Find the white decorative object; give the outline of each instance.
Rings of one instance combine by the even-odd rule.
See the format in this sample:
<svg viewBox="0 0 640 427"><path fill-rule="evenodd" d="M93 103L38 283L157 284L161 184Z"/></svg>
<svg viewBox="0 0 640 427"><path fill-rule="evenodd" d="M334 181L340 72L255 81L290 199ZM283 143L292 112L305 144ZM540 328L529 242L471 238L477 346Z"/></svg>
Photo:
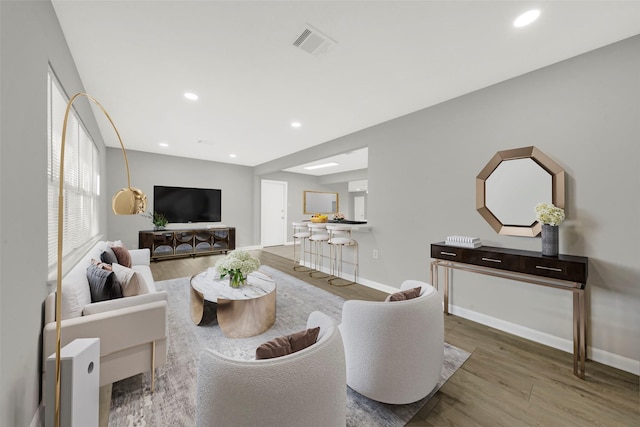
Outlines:
<svg viewBox="0 0 640 427"><path fill-rule="evenodd" d="M445 241L445 245L453 246L471 248L476 248L482 246L480 239L475 237L461 236L448 236Z"/></svg>
<svg viewBox="0 0 640 427"><path fill-rule="evenodd" d="M60 425L67 427L87 427L98 426L99 414L100 338L80 338L73 341L62 348L60 352L60 376L61 380L60 407ZM54 426L54 416L56 388L56 355L52 354L46 361L46 390L45 423L46 427Z"/></svg>

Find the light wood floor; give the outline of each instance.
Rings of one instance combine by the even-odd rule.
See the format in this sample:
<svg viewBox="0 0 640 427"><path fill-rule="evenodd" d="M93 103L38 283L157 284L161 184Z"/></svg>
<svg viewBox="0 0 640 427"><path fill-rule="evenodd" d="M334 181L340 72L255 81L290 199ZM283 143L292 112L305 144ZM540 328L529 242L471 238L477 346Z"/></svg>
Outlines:
<svg viewBox="0 0 640 427"><path fill-rule="evenodd" d="M410 422L408 426L581 426L640 426L640 400L639 377L592 361L586 361L586 380L580 380L572 374L573 364L571 354L529 341L459 317L451 315L445 317L445 341L469 352L471 356ZM279 257L279 250L275 248L253 252L263 263L347 299L383 300L386 294L361 285L342 287L329 286L325 280L310 278L308 273L292 271L293 262L287 258L286 247ZM216 257L204 257L156 262L151 266L154 277L157 281L192 275L215 264Z"/></svg>

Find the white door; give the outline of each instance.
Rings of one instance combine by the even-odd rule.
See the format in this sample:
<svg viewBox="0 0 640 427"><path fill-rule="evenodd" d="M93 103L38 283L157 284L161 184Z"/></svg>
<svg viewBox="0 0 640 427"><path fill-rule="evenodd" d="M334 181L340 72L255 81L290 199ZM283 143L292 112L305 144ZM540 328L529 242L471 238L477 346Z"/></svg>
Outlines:
<svg viewBox="0 0 640 427"><path fill-rule="evenodd" d="M263 247L271 246L284 245L286 241L287 231L287 217L286 213L287 201L287 182L263 180L261 182L261 242Z"/></svg>
<svg viewBox="0 0 640 427"><path fill-rule="evenodd" d="M365 197L363 196L356 196L358 197L354 197L354 220L359 221L363 221L366 219L365 208Z"/></svg>

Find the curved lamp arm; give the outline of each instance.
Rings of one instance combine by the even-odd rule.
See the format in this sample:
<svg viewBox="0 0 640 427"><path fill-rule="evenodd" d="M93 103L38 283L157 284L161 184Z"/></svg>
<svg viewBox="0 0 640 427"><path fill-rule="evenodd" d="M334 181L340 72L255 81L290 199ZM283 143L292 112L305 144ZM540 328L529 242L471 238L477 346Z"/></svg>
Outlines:
<svg viewBox="0 0 640 427"><path fill-rule="evenodd" d="M59 177L58 210L57 280L56 293L56 373L54 423L55 427L60 427L60 407L61 379L60 364L61 330L61 311L62 277L63 230L64 214L64 168L65 148L68 117L73 103L80 97L85 97L97 105L104 114L115 131L123 153L127 176L127 187L120 190L112 197L112 209L115 215L122 215L144 213L146 209L146 195L139 189L131 187L128 161L126 151L119 132L110 116L102 105L93 97L85 93L77 93L68 101L64 117L61 141L60 172Z"/></svg>

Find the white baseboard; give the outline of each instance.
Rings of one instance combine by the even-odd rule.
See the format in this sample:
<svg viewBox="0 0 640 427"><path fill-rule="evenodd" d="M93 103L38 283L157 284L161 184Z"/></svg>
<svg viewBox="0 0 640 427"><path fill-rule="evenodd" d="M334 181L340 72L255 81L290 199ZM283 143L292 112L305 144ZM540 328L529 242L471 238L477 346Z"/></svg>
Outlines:
<svg viewBox="0 0 640 427"><path fill-rule="evenodd" d="M505 332L573 354L573 341L562 338L496 318L480 313L469 310L458 306L450 305L449 312L450 313L478 323L486 325ZM640 376L640 361L635 360L599 349L587 346L587 358L594 361Z"/></svg>
<svg viewBox="0 0 640 427"><path fill-rule="evenodd" d="M591 347L588 347L587 354L591 353L590 359L597 362L640 376L640 361L615 354L599 349Z"/></svg>
<svg viewBox="0 0 640 427"><path fill-rule="evenodd" d="M384 292L391 294L397 292L401 289L398 288L376 282L363 278L360 277L358 280L358 283L371 288Z"/></svg>

